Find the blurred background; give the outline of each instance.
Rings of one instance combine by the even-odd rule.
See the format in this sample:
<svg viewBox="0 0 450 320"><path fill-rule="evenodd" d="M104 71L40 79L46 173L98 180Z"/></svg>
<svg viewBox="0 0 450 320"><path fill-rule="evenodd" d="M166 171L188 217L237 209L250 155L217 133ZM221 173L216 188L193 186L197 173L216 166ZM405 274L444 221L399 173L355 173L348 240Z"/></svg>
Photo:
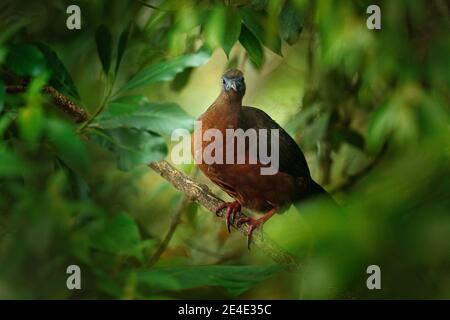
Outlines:
<svg viewBox="0 0 450 320"><path fill-rule="evenodd" d="M450 128L449 124L450 40L450 6L448 1L309 1L305 0L153 1L62 1L3 1L0 5L0 269L0 299L166 299L189 298L286 299L450 299ZM313 178L332 194L343 208L331 208L319 201L305 203L271 219L264 227L265 234L299 260L302 268L294 272L277 265L255 247L248 251L245 237L237 232L228 233L221 220L186 198L145 164L170 157L170 131L180 126L188 128L192 120L204 112L220 93L220 75L229 67L239 67L245 74L247 92L243 104L259 107L284 127L295 139L305 153ZM41 90L50 85L87 111L89 121L77 125ZM190 164L176 167L212 189L220 198L229 199ZM67 290L67 266L80 265L82 290ZM381 270L381 290L367 290L367 266L378 265ZM381 10L381 30L367 29L368 5L377 4ZM71 30L65 25L75 11L65 12L72 3L80 7L81 28ZM23 88L13 94L12 86Z"/></svg>

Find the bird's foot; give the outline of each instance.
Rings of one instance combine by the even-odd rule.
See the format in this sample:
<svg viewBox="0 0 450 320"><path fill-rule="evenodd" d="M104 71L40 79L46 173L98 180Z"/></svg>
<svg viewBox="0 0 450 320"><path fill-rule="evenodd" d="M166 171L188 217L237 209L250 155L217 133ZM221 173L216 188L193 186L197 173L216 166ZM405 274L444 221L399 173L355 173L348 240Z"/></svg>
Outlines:
<svg viewBox="0 0 450 320"><path fill-rule="evenodd" d="M238 220L237 225L238 226L243 225L241 224L246 223L248 225L247 234L247 243L248 249L250 249L250 245L252 240L253 232L258 228L262 229L263 224L271 217L275 214L276 210L275 208L265 214L261 217L257 219L250 217L243 217Z"/></svg>
<svg viewBox="0 0 450 320"><path fill-rule="evenodd" d="M235 202L227 202L223 204L216 209L216 214L221 210L225 208L227 208L226 215L226 225L229 233L230 231L231 233L230 227L232 223L234 223L237 214L241 212L241 206L239 202L237 201L233 201Z"/></svg>

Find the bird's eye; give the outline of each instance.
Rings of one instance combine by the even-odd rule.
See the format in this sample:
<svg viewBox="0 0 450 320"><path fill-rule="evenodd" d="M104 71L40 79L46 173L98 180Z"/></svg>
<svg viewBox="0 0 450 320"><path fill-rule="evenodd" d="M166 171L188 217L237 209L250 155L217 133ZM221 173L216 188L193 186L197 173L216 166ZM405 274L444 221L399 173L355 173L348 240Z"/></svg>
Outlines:
<svg viewBox="0 0 450 320"><path fill-rule="evenodd" d="M225 84L225 79L224 80L223 78L222 83Z"/></svg>

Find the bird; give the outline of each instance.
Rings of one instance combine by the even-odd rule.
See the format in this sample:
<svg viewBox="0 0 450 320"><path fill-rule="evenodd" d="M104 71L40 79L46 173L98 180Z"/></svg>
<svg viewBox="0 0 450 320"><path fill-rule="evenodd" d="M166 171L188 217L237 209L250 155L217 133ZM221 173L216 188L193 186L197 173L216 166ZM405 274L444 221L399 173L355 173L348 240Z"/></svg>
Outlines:
<svg viewBox="0 0 450 320"><path fill-rule="evenodd" d="M258 130L264 129L269 130L278 129L279 167L275 174L267 175L261 175L261 168L267 166L259 158L251 164L249 160L242 163L208 163L204 161L196 162L200 170L215 184L235 200L225 203L216 209L216 213L226 208L226 226L230 233L230 225L234 223L237 215L245 208L258 213L264 213L261 217L255 218L245 215L235 222L237 226L247 223L247 241L249 249L254 230L261 228L263 224L277 213L281 213L292 204L320 195L331 197L321 186L312 179L304 154L293 138L265 112L255 107L241 105L246 91L246 86L243 72L237 69L229 69L221 76L222 84L221 92L212 104L197 120L201 123L201 127L197 126L192 135L191 151L195 159L213 140L201 139L201 143L196 143L195 139L202 136L209 129L219 130L224 136L227 129ZM248 160L254 155L250 153L250 145L245 144L245 159ZM223 143L221 152L225 158L227 150L226 146L228 142ZM233 155L235 160L238 155Z"/></svg>

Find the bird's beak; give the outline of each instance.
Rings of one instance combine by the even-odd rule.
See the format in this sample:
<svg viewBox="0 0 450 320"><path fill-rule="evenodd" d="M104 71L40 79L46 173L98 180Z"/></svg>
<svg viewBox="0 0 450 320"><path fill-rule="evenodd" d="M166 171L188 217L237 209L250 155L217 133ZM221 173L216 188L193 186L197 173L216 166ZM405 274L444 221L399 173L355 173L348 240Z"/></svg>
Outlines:
<svg viewBox="0 0 450 320"><path fill-rule="evenodd" d="M237 89L236 82L232 81L231 83L230 81L230 85L231 89L235 91L236 93L237 91Z"/></svg>

